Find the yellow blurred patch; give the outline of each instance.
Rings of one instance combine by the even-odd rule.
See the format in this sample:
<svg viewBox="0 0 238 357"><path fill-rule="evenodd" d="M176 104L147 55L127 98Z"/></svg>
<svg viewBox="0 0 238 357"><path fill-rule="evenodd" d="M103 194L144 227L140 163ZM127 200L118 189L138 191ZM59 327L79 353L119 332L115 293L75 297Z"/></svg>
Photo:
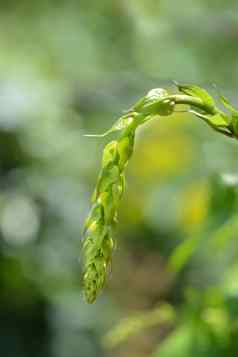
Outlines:
<svg viewBox="0 0 238 357"><path fill-rule="evenodd" d="M131 162L130 172L134 175L143 180L150 180L154 178L158 179L158 177L163 180L169 177L178 175L178 173L189 167L194 157L194 153L195 151L190 138L186 133L178 129L170 130L170 125L164 126L157 122L153 122L148 128L148 130L144 129L143 136L138 138L139 143L136 146L134 156Z"/></svg>
<svg viewBox="0 0 238 357"><path fill-rule="evenodd" d="M178 209L179 214L178 221L183 230L187 233L193 233L201 227L206 218L208 213L209 197L209 189L208 185L204 182L197 182L188 186L180 198L179 211Z"/></svg>
<svg viewBox="0 0 238 357"><path fill-rule="evenodd" d="M122 200L122 202L120 210L120 218L123 222L124 224L133 225L138 225L142 220L143 222L144 214L144 194L141 190L139 195L137 191L132 188L129 189L127 193Z"/></svg>

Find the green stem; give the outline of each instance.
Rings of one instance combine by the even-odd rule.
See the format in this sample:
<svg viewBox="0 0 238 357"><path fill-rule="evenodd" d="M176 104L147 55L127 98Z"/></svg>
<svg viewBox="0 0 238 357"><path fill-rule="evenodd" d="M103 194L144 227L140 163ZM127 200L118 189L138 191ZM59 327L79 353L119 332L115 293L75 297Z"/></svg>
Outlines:
<svg viewBox="0 0 238 357"><path fill-rule="evenodd" d="M204 103L200 98L186 95L178 94L176 95L171 95L166 98L167 99L168 99L175 102L175 104L182 104L196 107L200 109L201 109L208 114L213 115L219 112L219 111L215 106L204 104Z"/></svg>

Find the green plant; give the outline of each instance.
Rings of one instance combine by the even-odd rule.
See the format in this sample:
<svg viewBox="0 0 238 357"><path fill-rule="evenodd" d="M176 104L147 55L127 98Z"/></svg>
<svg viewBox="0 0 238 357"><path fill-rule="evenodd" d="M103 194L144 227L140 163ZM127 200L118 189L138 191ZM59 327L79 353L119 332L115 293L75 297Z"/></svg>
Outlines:
<svg viewBox="0 0 238 357"><path fill-rule="evenodd" d="M238 112L229 102L224 96L219 95L220 101L227 110L228 114L218 108L213 98L203 89L197 86L191 85L182 85L175 83L180 93L176 94L169 94L166 90L159 88L153 89L122 116L118 120L105 134L94 136L104 136L114 132L119 132L118 138L107 144L103 152L102 165L95 191L92 200L93 205L85 224L84 231L83 252L84 262L83 285L85 295L87 302L93 303L97 296L104 286L108 269L110 265L114 243L113 238L113 229L117 221L118 205L125 188L125 169L130 158L133 152L135 135L136 129L141 125L156 117L163 116L169 116L176 110L177 105L186 105L185 111L193 114L200 119L204 121L217 132L232 138L238 138Z"/></svg>

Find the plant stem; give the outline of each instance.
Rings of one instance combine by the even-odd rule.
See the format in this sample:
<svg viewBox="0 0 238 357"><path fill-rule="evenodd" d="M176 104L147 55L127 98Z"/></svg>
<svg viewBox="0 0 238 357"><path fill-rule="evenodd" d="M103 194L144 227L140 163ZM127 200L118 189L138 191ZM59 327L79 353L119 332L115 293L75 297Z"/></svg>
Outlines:
<svg viewBox="0 0 238 357"><path fill-rule="evenodd" d="M215 114L219 112L219 110L214 106L205 104L201 99L197 97L179 94L175 94L177 95L171 95L166 98L167 99L168 99L175 102L175 104L183 104L196 107L200 109L201 109L208 114L214 115Z"/></svg>

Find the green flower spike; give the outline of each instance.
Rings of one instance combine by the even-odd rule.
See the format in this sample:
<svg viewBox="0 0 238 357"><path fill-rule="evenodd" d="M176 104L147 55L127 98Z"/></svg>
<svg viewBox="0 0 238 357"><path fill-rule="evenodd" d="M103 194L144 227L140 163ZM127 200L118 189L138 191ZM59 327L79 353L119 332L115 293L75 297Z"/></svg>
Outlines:
<svg viewBox="0 0 238 357"><path fill-rule="evenodd" d="M212 97L203 89L197 86L189 85L181 85L176 83L178 89L180 93L170 95L166 90L159 88L152 89L128 111L116 121L112 128L102 135L89 135L92 136L105 136L114 132L120 132L119 137L106 145L103 153L102 166L92 200L93 205L85 224L84 230L83 251L84 264L83 281L83 286L85 298L88 303L93 303L104 286L111 261L114 244L113 237L113 229L117 221L118 208L120 200L125 190L125 169L130 158L133 153L135 133L138 126L153 118L160 116L169 116L174 112L175 106L182 104L187 106L186 111L192 113L200 119L204 121L215 130L227 136L238 138L238 113L225 98L220 96L220 99L225 107L230 111L230 116L218 109Z"/></svg>
<svg viewBox="0 0 238 357"><path fill-rule="evenodd" d="M93 197L93 207L85 224L83 248L84 260L85 268L83 278L84 291L87 302L93 303L104 285L108 269L110 265L114 243L112 237L112 231L117 219L117 211L120 199L124 191L125 183L124 170L133 151L134 143L134 134L137 124L136 119L133 119L123 131L118 139L110 142L104 149L102 161L102 167Z"/></svg>

